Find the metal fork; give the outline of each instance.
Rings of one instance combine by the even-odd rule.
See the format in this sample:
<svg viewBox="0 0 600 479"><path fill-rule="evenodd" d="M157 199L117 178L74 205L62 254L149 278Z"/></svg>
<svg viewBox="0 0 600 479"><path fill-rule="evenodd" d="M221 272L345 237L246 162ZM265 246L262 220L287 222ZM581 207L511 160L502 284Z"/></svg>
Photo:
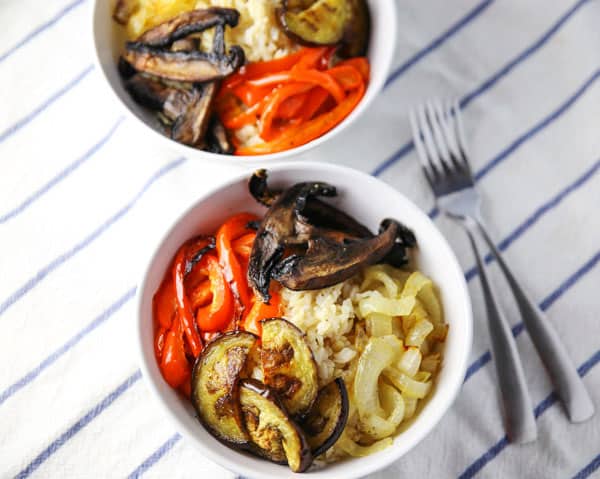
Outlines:
<svg viewBox="0 0 600 479"><path fill-rule="evenodd" d="M520 285L504 260L484 226L480 211L480 198L474 186L473 176L469 166L464 132L458 102L443 104L437 99L421 106L411 112L410 117L414 143L426 177L436 197L438 209L464 226L476 257L485 300L495 364L504 404L508 437L514 442L522 443L534 440L537 435L535 421L522 367L513 336L493 291L484 266L485 262L475 240L476 234L481 234L505 276L517 303L524 324L541 359L549 373L557 393L562 402L571 421L580 422L589 419L594 413L594 406L584 385L556 332L541 310Z"/></svg>

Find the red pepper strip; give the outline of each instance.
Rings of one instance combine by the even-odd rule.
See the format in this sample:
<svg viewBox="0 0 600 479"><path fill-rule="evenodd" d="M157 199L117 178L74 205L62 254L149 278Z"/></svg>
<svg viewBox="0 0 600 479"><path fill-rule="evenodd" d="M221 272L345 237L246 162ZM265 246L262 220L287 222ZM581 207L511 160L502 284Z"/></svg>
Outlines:
<svg viewBox="0 0 600 479"><path fill-rule="evenodd" d="M158 325L167 330L171 327L173 320L176 315L177 307L175 300L175 292L173 286L173 282L171 277L166 277L153 297L153 315Z"/></svg>
<svg viewBox="0 0 600 479"><path fill-rule="evenodd" d="M165 342L166 335L168 334L168 330L160 325L155 332L155 339L154 343L155 355L159 364L160 364L162 358Z"/></svg>
<svg viewBox="0 0 600 479"><path fill-rule="evenodd" d="M263 87L271 85L272 86L293 82L299 82L311 84L314 86L319 86L327 90L335 99L339 104L344 98L344 91L336 81L328 72L324 72L312 69L293 69L288 72L277 73L247 82L250 84Z"/></svg>
<svg viewBox="0 0 600 479"><path fill-rule="evenodd" d="M301 110L308 98L308 92L300 94L288 98L283 101L280 106L277 112L277 117L284 119L291 119L295 117L299 116Z"/></svg>
<svg viewBox="0 0 600 479"><path fill-rule="evenodd" d="M251 82L246 82L232 89L235 96L241 100L245 105L249 106L253 106L260 102L271 92L272 88L267 88L254 86Z"/></svg>
<svg viewBox="0 0 600 479"><path fill-rule="evenodd" d="M327 56L332 48L330 47L318 47L314 48L306 48L303 50L303 54L300 59L296 62L292 68L295 70L316 68L320 63L323 57Z"/></svg>
<svg viewBox="0 0 600 479"><path fill-rule="evenodd" d="M321 87L316 87L308 93L308 98L302 110L301 115L302 120L306 121L312 119L315 114L325 102L329 96L329 93Z"/></svg>
<svg viewBox="0 0 600 479"><path fill-rule="evenodd" d="M191 382L188 378L188 380L184 381L179 388L179 390L183 395L189 399L191 398Z"/></svg>
<svg viewBox="0 0 600 479"><path fill-rule="evenodd" d="M257 219L257 216L247 213L242 213L233 216L223 223L216 234L216 246L220 264L227 280L239 298L244 308L249 308L251 305L251 295L246 278L232 248L231 242L243 235L251 231L247 227L248 223Z"/></svg>
<svg viewBox="0 0 600 479"><path fill-rule="evenodd" d="M192 309L192 311L196 311L200 307L207 305L211 301L212 297L211 282L207 279L198 285L192 292L189 296Z"/></svg>
<svg viewBox="0 0 600 479"><path fill-rule="evenodd" d="M232 247L237 256L240 256L242 260L246 260L247 261L251 253L252 247L257 233L252 232L244 235L240 237L232 242Z"/></svg>
<svg viewBox="0 0 600 479"><path fill-rule="evenodd" d="M360 88L349 93L345 100L338 104L334 109L300 125L289 128L273 141L251 146L241 147L236 150L236 155L254 155L272 153L282 151L299 146L319 137L339 124L345 117L349 115L359 102L364 94L365 88L364 83Z"/></svg>
<svg viewBox="0 0 600 479"><path fill-rule="evenodd" d="M266 74L290 69L297 64L300 59L313 49L302 48L296 52L281 58L268 61L254 62L248 64L242 67L235 73L223 80L220 94L224 91L232 88L247 80L262 76Z"/></svg>
<svg viewBox="0 0 600 479"><path fill-rule="evenodd" d="M304 93L313 88L313 85L301 83L291 83L278 88L274 93L270 101L266 105L259 121L258 130L260 137L268 141L273 138L272 124L277 114L279 107L284 100L292 96Z"/></svg>
<svg viewBox="0 0 600 479"><path fill-rule="evenodd" d="M197 358L202 349L202 344L194 323L194 317L190 302L185 292L184 277L187 261L188 243L185 243L179 250L176 255L172 271L178 315L189 346L193 356Z"/></svg>
<svg viewBox="0 0 600 479"><path fill-rule="evenodd" d="M367 57L355 57L348 59L344 60L336 64L336 66L351 66L357 69L366 83L369 81L370 73L370 66Z"/></svg>
<svg viewBox="0 0 600 479"><path fill-rule="evenodd" d="M363 82L363 79L360 72L354 66L348 65L339 65L328 70L327 73L333 77L345 91L346 91L358 88Z"/></svg>
<svg viewBox="0 0 600 479"><path fill-rule="evenodd" d="M263 108L262 103L258 103L245 110L246 111L239 112L235 115L222 115L221 120L226 128L231 129L237 129L242 127L248 124L254 124L257 120L259 115Z"/></svg>
<svg viewBox="0 0 600 479"><path fill-rule="evenodd" d="M208 343L217 337L222 334L221 331L215 331L213 332L202 332L201 335L204 342L206 344Z"/></svg>
<svg viewBox="0 0 600 479"><path fill-rule="evenodd" d="M179 319L174 322L173 328L167 334L165 340L162 358L160 364L161 373L168 384L173 388L177 388L189 380L191 372L189 363L185 354L183 335Z"/></svg>
<svg viewBox="0 0 600 479"><path fill-rule="evenodd" d="M252 308L243 321L242 328L246 331L250 332L259 336L262 334L262 326L260 321L267 318L276 317L280 316L280 295L276 292L271 292L271 299L269 304L264 303L258 298L256 298L252 307Z"/></svg>
<svg viewBox="0 0 600 479"><path fill-rule="evenodd" d="M210 288L212 295L212 301L206 306L199 308L196 314L196 319L198 326L201 331L220 331L230 322L234 315L234 300L232 292L217 259L212 255L208 255L203 258L203 262L207 270L210 282Z"/></svg>

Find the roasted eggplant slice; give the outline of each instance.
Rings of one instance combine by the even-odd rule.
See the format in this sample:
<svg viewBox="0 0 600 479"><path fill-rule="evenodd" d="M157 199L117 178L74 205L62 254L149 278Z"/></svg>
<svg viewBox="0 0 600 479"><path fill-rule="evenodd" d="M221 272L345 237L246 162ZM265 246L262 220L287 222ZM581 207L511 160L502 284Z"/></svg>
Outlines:
<svg viewBox="0 0 600 479"><path fill-rule="evenodd" d="M367 52L370 30L370 15L366 0L347 0L350 10L349 18L345 26L341 49L339 51L340 56L348 58L360 56L364 56Z"/></svg>
<svg viewBox="0 0 600 479"><path fill-rule="evenodd" d="M142 71L165 79L189 82L205 82L222 78L236 71L244 62L244 53L242 48L236 45L231 47L228 55L219 56L213 52L191 51L170 51L155 47L149 46L139 42L127 42L124 57L137 71Z"/></svg>
<svg viewBox="0 0 600 479"><path fill-rule="evenodd" d="M255 452L264 457L276 463L287 463L293 472L303 472L312 464L312 455L303 432L289 416L275 393L261 382L251 379L245 379L240 382L240 403L246 429L255 447Z"/></svg>
<svg viewBox="0 0 600 479"><path fill-rule="evenodd" d="M187 37L192 34L198 33L216 26L223 26L227 25L233 27L237 26L239 19L239 13L236 9L214 7L214 8L201 9L185 12L147 31L138 38L137 42L154 47L168 47L176 41Z"/></svg>
<svg viewBox="0 0 600 479"><path fill-rule="evenodd" d="M245 367L247 358L257 339L254 335L246 332L232 332L220 336L207 345L197 360L192 373L192 401L199 419L214 436L227 443L239 445L243 445L249 443L249 437L243 423L239 399L239 378Z"/></svg>
<svg viewBox="0 0 600 479"><path fill-rule="evenodd" d="M338 378L326 386L319 391L317 398L309 413L301 425L305 433L314 458L320 455L333 446L343 431L346 425L349 413L349 405L347 391L343 379Z"/></svg>
<svg viewBox="0 0 600 479"><path fill-rule="evenodd" d="M304 255L292 255L279 262L271 271L271 275L284 286L293 290L308 290L324 288L342 282L359 272L361 268L376 263L382 259L390 252L396 241L398 226L397 222L389 222L382 233L372 238L343 244L326 237L308 239L308 249Z"/></svg>
<svg viewBox="0 0 600 479"><path fill-rule="evenodd" d="M342 40L347 22L351 13L350 5L348 0L319 0L312 2L293 0L284 0L282 8L279 15L280 21L287 34L301 42L316 45L334 45Z"/></svg>
<svg viewBox="0 0 600 479"><path fill-rule="evenodd" d="M181 143L193 146L198 145L204 138L210 119L211 108L213 100L216 94L217 86L213 83L207 83L202 86L200 91L196 90L195 97L189 104L186 111L176 119L171 131L171 138Z"/></svg>
<svg viewBox="0 0 600 479"><path fill-rule="evenodd" d="M318 380L316 363L305 338L305 334L294 325L282 318L270 318L262 321L262 338L261 360L263 372L264 382L276 392L281 399L287 411L295 417L301 417L310 409L318 393Z"/></svg>
<svg viewBox="0 0 600 479"><path fill-rule="evenodd" d="M229 138L226 130L218 115L214 114L211 118L207 134L207 149L212 152L222 154L232 154L234 150L233 144Z"/></svg>

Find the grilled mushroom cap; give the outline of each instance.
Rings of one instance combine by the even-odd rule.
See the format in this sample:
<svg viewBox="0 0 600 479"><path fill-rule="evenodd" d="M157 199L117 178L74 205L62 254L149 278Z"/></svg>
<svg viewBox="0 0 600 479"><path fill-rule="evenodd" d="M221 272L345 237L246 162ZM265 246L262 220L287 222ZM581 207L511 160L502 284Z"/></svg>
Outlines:
<svg viewBox="0 0 600 479"><path fill-rule="evenodd" d="M127 42L124 57L137 71L142 71L163 78L176 81L199 82L205 82L222 78L234 72L243 64L245 59L243 49L238 46L232 46L228 55L220 55L214 52L188 51L170 51L136 42Z"/></svg>
<svg viewBox="0 0 600 479"><path fill-rule="evenodd" d="M154 47L168 47L176 41L187 37L192 34L201 32L219 25L223 26L227 25L233 27L237 26L239 19L239 13L236 9L216 8L199 9L183 13L169 20L158 25L142 34L137 40L137 42Z"/></svg>
<svg viewBox="0 0 600 479"><path fill-rule="evenodd" d="M216 94L217 88L214 82L195 88L193 93L194 97L187 107L186 111L177 118L172 126L171 135L172 139L185 144L192 146L198 145L204 138L210 118L212 102Z"/></svg>

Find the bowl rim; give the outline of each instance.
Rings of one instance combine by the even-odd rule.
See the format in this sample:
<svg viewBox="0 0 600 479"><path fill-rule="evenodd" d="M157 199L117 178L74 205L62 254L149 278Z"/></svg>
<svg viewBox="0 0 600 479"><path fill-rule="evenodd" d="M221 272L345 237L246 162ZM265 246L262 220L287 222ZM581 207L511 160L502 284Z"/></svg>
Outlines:
<svg viewBox="0 0 600 479"><path fill-rule="evenodd" d="M445 246L448 263L447 267L457 272L457 286L461 292L457 296L465 315L461 333L463 350L458 350L458 361L451 373L451 380L444 386L443 401L437 408L430 411L428 424L420 428L408 447L403 448L403 443L396 442L385 451L367 457L350 459L354 465L352 472L344 476L349 479L356 479L383 469L399 459L416 446L435 428L454 403L461 389L467 368L472 345L473 325L472 304L463 271L450 245L434 223L418 206L396 189L379 179L356 169L329 163L313 162L282 162L269 165L269 170L275 172L298 169L307 169L315 172L326 171L354 176L386 190L402 198L414 207L414 213L427 223L438 236L438 240ZM134 320L137 354L145 384L148 386L155 401L174 426L191 444L202 452L204 456L228 470L247 477L261 477L242 461L236 462L212 450L194 436L190 425L180 421L167 403L162 397L153 374L149 368L142 339L143 316L143 298L149 273L163 245L184 219L202 202L248 177L250 171L243 171L218 184L214 185L200 195L178 214L162 234L155 237L148 252L136 293L136 308ZM440 394L440 390L436 387L432 396L428 400L428 404L435 396Z"/></svg>
<svg viewBox="0 0 600 479"><path fill-rule="evenodd" d="M381 78L374 84L371 78L362 99L346 118L333 128L323 135L307 143L281 152L257 155L248 155L242 156L221 154L208 152L191 147L175 141L143 121L123 102L115 90L108 76L100 59L99 48L99 40L96 30L98 4L110 0L94 0L90 6L90 17L92 37L93 63L95 67L100 73L105 88L110 92L110 96L134 123L151 132L151 137L159 144L163 145L189 157L196 157L210 161L222 161L225 155L229 163L233 165L251 165L274 162L305 153L326 142L343 131L368 109L374 100L381 92L385 84L393 62L396 46L397 28L397 8L395 0L373 0L380 3L385 3L391 14L389 20L389 38L394 39L390 46L385 52Z"/></svg>

